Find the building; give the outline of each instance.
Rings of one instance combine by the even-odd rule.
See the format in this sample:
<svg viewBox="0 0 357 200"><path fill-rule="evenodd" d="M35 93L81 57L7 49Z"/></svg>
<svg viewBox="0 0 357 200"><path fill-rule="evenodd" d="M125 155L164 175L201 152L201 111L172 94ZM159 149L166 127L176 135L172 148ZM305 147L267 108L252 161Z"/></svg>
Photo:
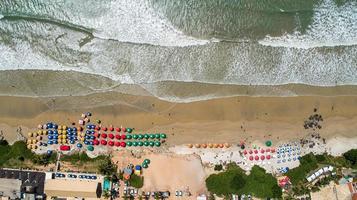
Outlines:
<svg viewBox="0 0 357 200"><path fill-rule="evenodd" d="M102 193L102 184L96 181L81 180L59 179L47 179L45 183L45 186L44 190L47 197L55 197L63 199L71 199L75 198L94 199L100 198L100 197Z"/></svg>
<svg viewBox="0 0 357 200"><path fill-rule="evenodd" d="M347 184L350 192L351 194L351 199L353 200L357 200L357 182L351 182Z"/></svg>
<svg viewBox="0 0 357 200"><path fill-rule="evenodd" d="M321 168L310 175L311 176L306 177L306 178L308 182L312 182L316 180L322 175L332 173L334 168L331 166L326 166L322 168Z"/></svg>
<svg viewBox="0 0 357 200"><path fill-rule="evenodd" d="M44 187L45 173L41 172L22 170L0 169L0 179L4 180L0 182L0 191L3 193L0 196L5 196L11 199L18 199L35 200L44 199ZM5 182L7 184L1 184ZM11 194L9 194L9 189L10 191Z"/></svg>
<svg viewBox="0 0 357 200"><path fill-rule="evenodd" d="M0 178L0 197L3 197L9 199L16 199L21 197L21 184L22 184L21 180L14 179L10 179Z"/></svg>

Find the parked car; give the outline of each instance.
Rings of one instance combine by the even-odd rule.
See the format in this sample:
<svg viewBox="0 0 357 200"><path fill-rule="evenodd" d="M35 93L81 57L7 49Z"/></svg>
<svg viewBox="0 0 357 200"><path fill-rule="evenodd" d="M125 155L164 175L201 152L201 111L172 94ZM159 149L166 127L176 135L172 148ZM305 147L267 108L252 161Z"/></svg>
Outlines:
<svg viewBox="0 0 357 200"><path fill-rule="evenodd" d="M55 176L56 177L61 178L65 177L65 174L60 173L56 173Z"/></svg>
<svg viewBox="0 0 357 200"><path fill-rule="evenodd" d="M68 177L71 178L77 178L77 175L73 174L68 174Z"/></svg>
<svg viewBox="0 0 357 200"><path fill-rule="evenodd" d="M165 191L161 193L161 196L165 198L168 198L170 196L170 192L169 191Z"/></svg>
<svg viewBox="0 0 357 200"><path fill-rule="evenodd" d="M183 196L183 192L181 191L175 191L175 196Z"/></svg>

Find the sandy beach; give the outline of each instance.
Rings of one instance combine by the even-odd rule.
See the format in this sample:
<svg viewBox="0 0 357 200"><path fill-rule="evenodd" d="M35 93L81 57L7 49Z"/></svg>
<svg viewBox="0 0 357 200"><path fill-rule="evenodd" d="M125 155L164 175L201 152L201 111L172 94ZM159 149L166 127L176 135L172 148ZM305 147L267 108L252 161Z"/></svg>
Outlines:
<svg viewBox="0 0 357 200"><path fill-rule="evenodd" d="M357 137L357 96L323 97L318 96L304 97L234 97L187 103L172 103L159 100L153 97L125 95L117 93L103 93L77 97L38 98L20 97L0 97L0 129L10 142L17 138L16 131L20 126L24 135L30 130L35 129L37 124L52 121L59 123L69 124L77 121L80 113L90 111L95 114L94 119L101 119L105 125L114 125L135 128L135 132L166 132L169 136L168 145L176 145L200 142L224 142L237 143L242 140L249 142L258 140L263 142L268 139L275 142L300 138L312 132L304 129L303 123L317 108L317 113L322 115L324 120L321 124L322 128L319 132L321 136L327 139L338 136L348 138ZM113 103L109 105L93 104L92 101L99 103L101 99Z"/></svg>

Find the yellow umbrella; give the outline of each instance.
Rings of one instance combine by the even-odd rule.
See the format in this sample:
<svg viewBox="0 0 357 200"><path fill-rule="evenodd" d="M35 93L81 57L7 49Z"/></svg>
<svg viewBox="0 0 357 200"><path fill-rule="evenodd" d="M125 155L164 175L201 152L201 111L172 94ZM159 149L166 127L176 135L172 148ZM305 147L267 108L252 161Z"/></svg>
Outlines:
<svg viewBox="0 0 357 200"><path fill-rule="evenodd" d="M213 148L213 144L211 143L209 143L208 146L209 148Z"/></svg>
<svg viewBox="0 0 357 200"><path fill-rule="evenodd" d="M31 138L30 140L29 138L27 141L27 144L31 144L32 142Z"/></svg>
<svg viewBox="0 0 357 200"><path fill-rule="evenodd" d="M63 125L62 128L64 130L68 129L67 128L67 126Z"/></svg>
<svg viewBox="0 0 357 200"><path fill-rule="evenodd" d="M38 141L35 139L33 139L32 142L34 144Z"/></svg>
<svg viewBox="0 0 357 200"><path fill-rule="evenodd" d="M47 130L42 130L42 134L45 135L47 135Z"/></svg>
<svg viewBox="0 0 357 200"><path fill-rule="evenodd" d="M58 130L62 130L62 126L60 124L57 129Z"/></svg>
<svg viewBox="0 0 357 200"><path fill-rule="evenodd" d="M31 133L30 131L28 134L28 137L32 137L33 135L32 131Z"/></svg>
<svg viewBox="0 0 357 200"><path fill-rule="evenodd" d="M192 148L194 146L191 144L187 144L187 147Z"/></svg>
<svg viewBox="0 0 357 200"><path fill-rule="evenodd" d="M67 138L67 135L62 135L62 138L65 139Z"/></svg>
<svg viewBox="0 0 357 200"><path fill-rule="evenodd" d="M42 134L42 130L38 130L37 132L38 134Z"/></svg>
<svg viewBox="0 0 357 200"><path fill-rule="evenodd" d="M27 148L30 149L32 148L32 145L28 144L30 145L27 145Z"/></svg>
<svg viewBox="0 0 357 200"><path fill-rule="evenodd" d="M33 137L37 137L37 133L33 133Z"/></svg>
<svg viewBox="0 0 357 200"><path fill-rule="evenodd" d="M66 144L66 139L62 139L62 143L65 144Z"/></svg>
<svg viewBox="0 0 357 200"><path fill-rule="evenodd" d="M202 146L199 144L195 144L196 149L197 148L200 148Z"/></svg>

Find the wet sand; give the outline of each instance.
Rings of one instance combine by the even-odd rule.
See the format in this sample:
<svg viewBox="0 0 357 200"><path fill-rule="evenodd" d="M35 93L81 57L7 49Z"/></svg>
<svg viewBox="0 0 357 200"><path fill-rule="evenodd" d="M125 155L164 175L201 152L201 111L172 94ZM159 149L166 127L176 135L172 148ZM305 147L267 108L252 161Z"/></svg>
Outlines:
<svg viewBox="0 0 357 200"><path fill-rule="evenodd" d="M322 129L318 131L322 137L331 138L336 136L351 137L357 137L357 96L322 97L318 96L294 97L233 97L187 103L172 103L160 100L154 97L125 95L113 92L76 97L39 98L19 97L0 97L0 129L9 141L16 139L16 128L21 127L25 136L28 130L35 129L39 123L43 124L48 121L54 121L61 124L69 124L73 122L77 122L82 112L92 111L93 115L92 119L101 119L104 125L111 125L129 127L134 127L136 132L164 132L168 134L168 145L205 142L223 142L236 143L243 139L250 141L258 140L263 141L270 139L276 141L300 138L311 132L311 130L304 130L303 123L317 108L317 113L322 115L325 120L321 123ZM99 102L106 102L105 106Z"/></svg>

